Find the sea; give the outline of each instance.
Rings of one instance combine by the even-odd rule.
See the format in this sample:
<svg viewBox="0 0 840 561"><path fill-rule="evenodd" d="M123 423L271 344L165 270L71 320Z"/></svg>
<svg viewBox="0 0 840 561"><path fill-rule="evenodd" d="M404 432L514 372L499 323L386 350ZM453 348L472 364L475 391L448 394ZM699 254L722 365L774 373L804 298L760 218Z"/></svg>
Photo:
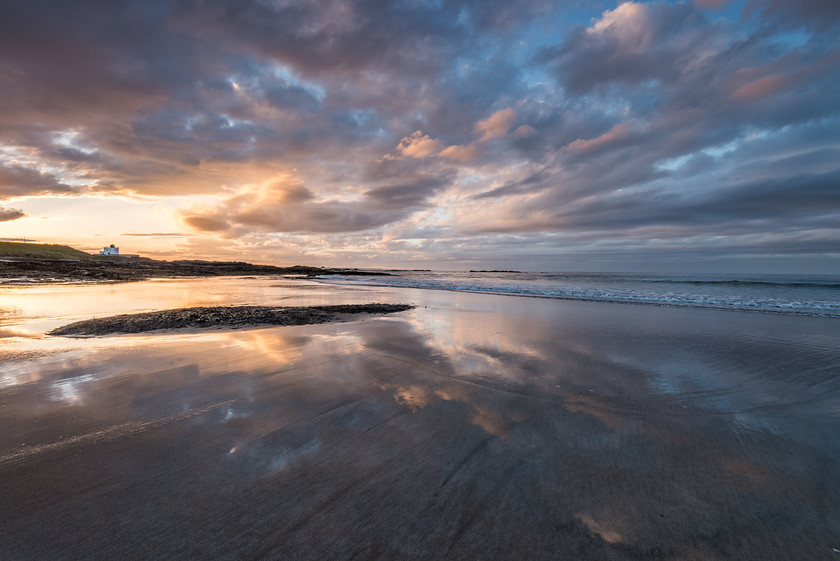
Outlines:
<svg viewBox="0 0 840 561"><path fill-rule="evenodd" d="M464 292L500 294L523 297L612 302L635 304L730 310L840 318L840 275L780 275L637 273L546 272L388 270L388 276L355 276L325 275L318 278L321 283L442 290Z"/></svg>

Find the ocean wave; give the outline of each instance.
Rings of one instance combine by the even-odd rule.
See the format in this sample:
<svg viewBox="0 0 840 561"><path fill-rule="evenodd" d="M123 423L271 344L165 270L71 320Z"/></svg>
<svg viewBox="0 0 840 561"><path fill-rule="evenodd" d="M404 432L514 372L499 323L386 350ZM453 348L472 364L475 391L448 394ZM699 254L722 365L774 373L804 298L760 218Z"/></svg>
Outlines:
<svg viewBox="0 0 840 561"><path fill-rule="evenodd" d="M729 292L709 294L672 290L639 289L646 284L637 278L626 281L627 277L605 275L588 277L590 281L588 286L582 283L575 285L551 284L558 279L549 275L533 278L526 282L511 282L509 278L478 279L473 277L446 278L445 274L440 277L429 276L419 277L398 276L388 277L345 277L333 275L321 277L320 282L373 286L495 294L513 296L619 303L688 307L707 309L744 311L840 318L840 300L816 298L800 290L793 298L789 293L791 286L813 288L815 294L832 285L802 282L748 281L739 280L731 281L674 279L670 282L647 280L655 285L673 285L727 287ZM767 287L780 289L777 295Z"/></svg>
<svg viewBox="0 0 840 561"><path fill-rule="evenodd" d="M840 289L840 283L832 282L824 282L826 283L804 281L800 282L782 281L742 280L679 280L663 279L659 280L654 279L640 282L671 284L706 285L750 286L756 286L779 287Z"/></svg>

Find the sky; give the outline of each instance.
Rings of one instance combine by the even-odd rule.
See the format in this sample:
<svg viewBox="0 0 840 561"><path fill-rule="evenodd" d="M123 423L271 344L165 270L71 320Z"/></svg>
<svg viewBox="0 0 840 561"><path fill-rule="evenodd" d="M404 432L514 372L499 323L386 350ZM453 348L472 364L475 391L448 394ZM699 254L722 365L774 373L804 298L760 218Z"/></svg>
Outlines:
<svg viewBox="0 0 840 561"><path fill-rule="evenodd" d="M446 269L505 268L551 271L642 271L840 274L840 1L828 0L710 0L642 2L587 0L148 0L118 3L88 0L4 0L0 16L0 238L62 243L93 252L114 242L124 252L165 259L196 258L307 265Z"/></svg>

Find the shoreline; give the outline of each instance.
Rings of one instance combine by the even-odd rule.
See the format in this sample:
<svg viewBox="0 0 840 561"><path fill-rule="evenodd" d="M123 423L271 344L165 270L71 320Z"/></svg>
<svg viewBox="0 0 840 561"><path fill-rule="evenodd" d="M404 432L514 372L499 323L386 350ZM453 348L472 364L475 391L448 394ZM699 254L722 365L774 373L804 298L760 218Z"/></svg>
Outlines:
<svg viewBox="0 0 840 561"><path fill-rule="evenodd" d="M243 262L202 261L196 260L160 261L142 257L105 257L93 256L89 259L54 259L0 256L0 286L30 286L40 284L69 284L73 283L104 284L141 281L153 278L189 278L223 276L266 276L277 275L292 276L304 279L320 275L369 276L390 276L388 272L362 270L355 268L329 268L298 265L283 267L268 265L259 265Z"/></svg>
<svg viewBox="0 0 840 561"><path fill-rule="evenodd" d="M835 320L840 319L840 310L802 309L783 307L774 308L743 305L627 298L518 292L505 290L481 289L392 283L376 277L399 277L396 271L368 271L357 269L326 269L302 266L284 267L265 266L234 262L157 262L153 268L142 264L134 269L129 265L120 270L121 274L127 271L135 276L131 278L106 278L102 276L82 277L80 273L65 277L46 276L47 271L43 270L44 277L11 280L3 278L3 264L10 262L0 257L0 288L22 289L52 286L107 286L148 281L166 281L234 278L239 277L243 280L275 277L279 281L308 281L324 288L344 290L362 288L409 290L516 297L526 299L633 305L638 306L712 311L743 312L784 316L808 317ZM346 277L340 280L322 277L326 274ZM348 277L374 277L360 280ZM173 268L156 267L162 263ZM23 260L30 264L34 260Z"/></svg>

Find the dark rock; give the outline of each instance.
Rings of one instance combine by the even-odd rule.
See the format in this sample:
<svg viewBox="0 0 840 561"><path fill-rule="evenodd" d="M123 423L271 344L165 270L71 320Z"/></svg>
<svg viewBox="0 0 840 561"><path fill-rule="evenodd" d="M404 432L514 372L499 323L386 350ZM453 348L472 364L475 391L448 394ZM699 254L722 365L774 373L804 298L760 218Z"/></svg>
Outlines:
<svg viewBox="0 0 840 561"><path fill-rule="evenodd" d="M47 335L62 336L96 336L112 334L136 333L166 329L204 328L211 327L234 327L248 325L301 325L323 323L344 319L342 316L360 314L383 314L404 311L414 308L411 304L362 304L302 307L241 306L233 307L205 307L185 308L116 316L80 321L50 331Z"/></svg>

